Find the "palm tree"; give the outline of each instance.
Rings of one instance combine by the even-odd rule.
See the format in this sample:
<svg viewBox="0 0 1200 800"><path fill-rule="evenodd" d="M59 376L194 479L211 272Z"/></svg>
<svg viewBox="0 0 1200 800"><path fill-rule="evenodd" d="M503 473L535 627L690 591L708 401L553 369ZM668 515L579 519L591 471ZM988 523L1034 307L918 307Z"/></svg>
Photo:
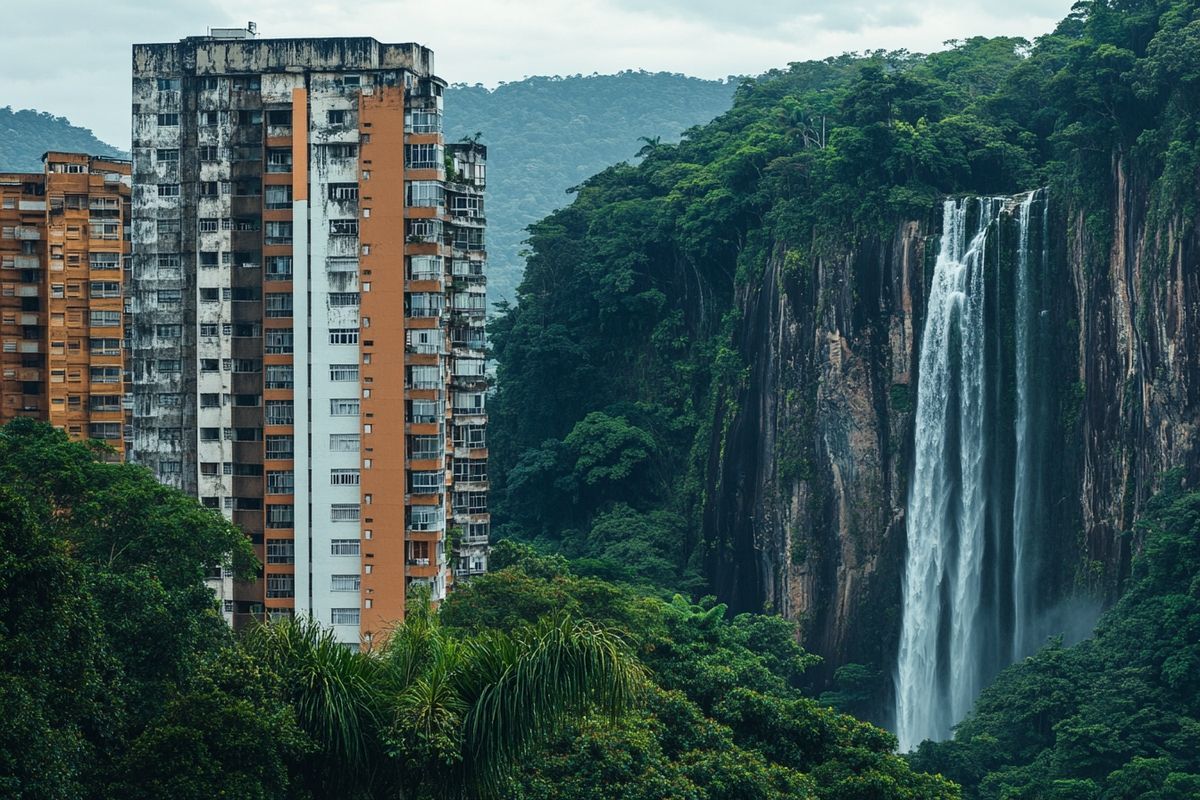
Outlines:
<svg viewBox="0 0 1200 800"><path fill-rule="evenodd" d="M312 620L299 619L261 626L248 637L247 645L283 676L301 725L321 748L321 757L305 767L303 775L315 796L430 798L502 797L513 767L532 744L549 735L574 714L594 711L615 716L630 706L642 682L643 670L614 633L594 625L557 616L509 634L491 631L462 638L442 629L427 602L410 602L406 622L394 629L381 649L363 654L346 648Z"/></svg>

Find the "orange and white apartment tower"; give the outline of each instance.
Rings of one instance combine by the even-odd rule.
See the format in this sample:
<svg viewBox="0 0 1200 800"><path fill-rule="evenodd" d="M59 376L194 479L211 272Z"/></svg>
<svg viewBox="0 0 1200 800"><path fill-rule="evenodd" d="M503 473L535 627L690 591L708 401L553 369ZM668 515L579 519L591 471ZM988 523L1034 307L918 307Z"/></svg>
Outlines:
<svg viewBox="0 0 1200 800"><path fill-rule="evenodd" d="M127 443L126 371L123 363L125 319L122 285L127 254L130 193L130 162L76 153L50 152L44 155L41 173L0 173L0 425L21 416L47 421L77 439L101 439L122 457Z"/></svg>
<svg viewBox="0 0 1200 800"><path fill-rule="evenodd" d="M133 459L227 515L250 535L264 564L263 579L247 586L212 576L230 622L300 613L320 619L347 645L371 644L404 616L407 593L420 584L439 601L455 579L485 570L488 533L484 339L485 271L483 195L486 148L475 143L443 144L442 81L433 75L433 53L417 44L384 44L369 38L258 39L252 29L218 29L174 43L133 46L133 324L134 423Z"/></svg>

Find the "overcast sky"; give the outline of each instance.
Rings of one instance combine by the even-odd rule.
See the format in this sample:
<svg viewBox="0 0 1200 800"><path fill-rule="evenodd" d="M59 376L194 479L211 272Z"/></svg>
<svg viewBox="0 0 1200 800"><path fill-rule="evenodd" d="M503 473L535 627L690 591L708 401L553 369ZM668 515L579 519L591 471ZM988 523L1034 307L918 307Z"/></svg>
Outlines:
<svg viewBox="0 0 1200 800"><path fill-rule="evenodd" d="M369 35L384 41L417 41L436 50L438 74L450 82L495 84L534 75L609 73L625 69L663 70L710 78L756 73L794 61L878 48L929 52L949 39L980 35L1018 35L1031 38L1049 31L1069 9L1072 0L672 0L471 0L432 3L427 0L49 0L29 6L3 5L4 57L0 72L0 105L48 111L93 129L100 138L127 149L129 140L130 46L134 41L169 41L206 32L206 28L257 22L261 37Z"/></svg>

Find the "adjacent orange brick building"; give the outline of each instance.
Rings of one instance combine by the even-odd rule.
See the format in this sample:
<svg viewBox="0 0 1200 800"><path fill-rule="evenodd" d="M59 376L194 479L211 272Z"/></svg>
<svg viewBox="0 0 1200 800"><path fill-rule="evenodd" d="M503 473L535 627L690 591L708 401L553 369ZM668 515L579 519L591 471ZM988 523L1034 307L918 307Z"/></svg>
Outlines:
<svg viewBox="0 0 1200 800"><path fill-rule="evenodd" d="M77 439L100 439L124 456L127 437L126 369L123 362L125 329L123 278L127 260L131 164L127 161L74 153L48 152L41 173L0 173L0 425L22 415L48 421Z"/></svg>

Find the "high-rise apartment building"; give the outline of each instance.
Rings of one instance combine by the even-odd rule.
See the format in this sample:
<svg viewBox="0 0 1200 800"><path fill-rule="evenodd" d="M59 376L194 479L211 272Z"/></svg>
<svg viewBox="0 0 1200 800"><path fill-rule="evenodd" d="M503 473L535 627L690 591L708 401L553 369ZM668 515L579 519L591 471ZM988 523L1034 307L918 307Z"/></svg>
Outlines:
<svg viewBox="0 0 1200 800"><path fill-rule="evenodd" d="M133 55L133 301L134 459L224 513L251 535L264 564L264 579L252 585L215 584L234 624L257 615L312 614L348 643L373 640L404 615L406 594L419 583L440 600L455 577L484 571L488 533L484 369L485 260L483 202L486 149L472 142L444 145L441 123L443 81L433 75L433 52L416 44L384 44L368 38L258 40L252 30L222 29L175 43L135 45Z"/></svg>
<svg viewBox="0 0 1200 800"><path fill-rule="evenodd" d="M73 439L101 439L121 455L126 449L126 391L122 341L126 331L122 285L128 244L130 165L125 161L74 153L49 152L44 155L42 173L0 173L0 425L22 415L44 420L66 431Z"/></svg>

